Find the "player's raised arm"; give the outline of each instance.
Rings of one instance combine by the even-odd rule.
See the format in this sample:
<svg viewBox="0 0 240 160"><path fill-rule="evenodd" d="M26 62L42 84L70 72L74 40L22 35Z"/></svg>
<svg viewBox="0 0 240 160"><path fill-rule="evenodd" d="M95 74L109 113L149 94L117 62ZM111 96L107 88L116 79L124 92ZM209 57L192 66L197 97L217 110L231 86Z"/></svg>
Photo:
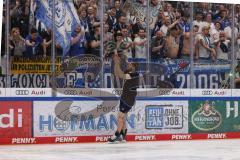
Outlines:
<svg viewBox="0 0 240 160"><path fill-rule="evenodd" d="M116 52L113 57L114 63L114 75L117 77L124 79L130 79L131 78L129 74L124 74L124 73L121 68L120 63L121 65L121 60L119 56L118 56Z"/></svg>

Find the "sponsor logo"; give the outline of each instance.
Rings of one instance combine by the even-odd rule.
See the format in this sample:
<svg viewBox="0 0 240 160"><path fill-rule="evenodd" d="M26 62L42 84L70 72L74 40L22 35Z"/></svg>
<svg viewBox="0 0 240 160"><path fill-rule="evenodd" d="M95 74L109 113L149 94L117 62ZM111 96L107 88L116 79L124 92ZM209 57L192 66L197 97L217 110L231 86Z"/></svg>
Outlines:
<svg viewBox="0 0 240 160"><path fill-rule="evenodd" d="M189 133L188 135L172 135L172 138L170 139L175 140L188 140L192 139L192 137Z"/></svg>
<svg viewBox="0 0 240 160"><path fill-rule="evenodd" d="M50 76L46 74L38 74L34 73L36 74L14 74L10 76L11 87L14 88L46 88L50 87L49 80L50 82ZM2 84L4 80L3 78L1 81L0 79L0 85L5 86L6 82L3 84Z"/></svg>
<svg viewBox="0 0 240 160"><path fill-rule="evenodd" d="M16 90L15 93L17 95L23 96L28 95L29 95L29 91L27 90Z"/></svg>
<svg viewBox="0 0 240 160"><path fill-rule="evenodd" d="M111 139L111 136L96 136L96 142L107 142L110 137Z"/></svg>
<svg viewBox="0 0 240 160"><path fill-rule="evenodd" d="M117 126L117 116L113 114L109 114L111 115L100 115L100 117L94 119L94 115L80 115L82 116L76 115L71 115L70 119L65 118L61 118L61 119L57 116L51 115L40 115L38 120L39 122L39 128L40 132L44 132L48 131L50 132L61 131L61 133L68 133L64 131L93 131L95 130L100 131L107 130L105 131L111 130L115 130ZM128 116L127 120L127 124L129 128L134 129L136 124L135 123L135 114L132 114ZM62 120L62 119L64 119L66 120Z"/></svg>
<svg viewBox="0 0 240 160"><path fill-rule="evenodd" d="M23 122L22 113L22 109L18 108L20 109L17 109L17 125L15 122L15 118L14 118L16 113L14 109L9 109L9 113L1 114L0 115L0 128L15 128L13 127L21 128L22 126L22 120Z"/></svg>
<svg viewBox="0 0 240 160"><path fill-rule="evenodd" d="M225 91L221 91L215 90L217 91L211 90L203 90L202 93L202 95L206 96L215 95L215 96L220 95L224 95L227 93Z"/></svg>
<svg viewBox="0 0 240 160"><path fill-rule="evenodd" d="M210 103L209 101L205 101L204 104L201 104L199 109L193 113L192 118L192 124L198 129L202 131L209 131L213 130L217 128L221 125L222 121L222 117L220 113L214 108L215 102Z"/></svg>
<svg viewBox="0 0 240 160"><path fill-rule="evenodd" d="M78 142L77 138L79 137L56 137L55 140L56 143L77 143Z"/></svg>
<svg viewBox="0 0 240 160"><path fill-rule="evenodd" d="M46 95L46 92L43 90L32 90L31 93L31 95Z"/></svg>
<svg viewBox="0 0 240 160"><path fill-rule="evenodd" d="M1 109L0 110L0 137L3 138L21 138L32 137L32 104L31 102L23 101L13 101L15 102L7 101L4 101L0 102Z"/></svg>
<svg viewBox="0 0 240 160"><path fill-rule="evenodd" d="M113 94L117 95L121 95L122 94L122 90L119 90L115 89L111 92L113 92Z"/></svg>
<svg viewBox="0 0 240 160"><path fill-rule="evenodd" d="M226 104L226 118L231 118L229 117L237 118L239 116L238 101L234 101L233 104L233 106L231 106L231 102L229 101L227 101Z"/></svg>
<svg viewBox="0 0 240 160"><path fill-rule="evenodd" d="M203 90L202 93L202 95L213 95L213 91L211 90Z"/></svg>
<svg viewBox="0 0 240 160"><path fill-rule="evenodd" d="M32 144L36 143L36 138L12 138L12 144Z"/></svg>
<svg viewBox="0 0 240 160"><path fill-rule="evenodd" d="M227 138L226 134L224 133L220 133L218 134L208 134L208 139L223 139Z"/></svg>
<svg viewBox="0 0 240 160"><path fill-rule="evenodd" d="M66 121L62 120L57 117L55 117L54 121L53 125L54 123L55 128L59 131L65 131L69 128L70 124L70 121Z"/></svg>
<svg viewBox="0 0 240 160"><path fill-rule="evenodd" d="M182 96L186 94L185 93L183 90L178 91L174 90L172 91L172 95Z"/></svg>
<svg viewBox="0 0 240 160"><path fill-rule="evenodd" d="M150 106L146 106L145 110L146 114L145 113L146 119L145 128L148 129L163 129L161 128L170 129L178 129L183 128L183 106L164 105L148 105Z"/></svg>
<svg viewBox="0 0 240 160"><path fill-rule="evenodd" d="M151 141L156 140L155 135L137 135L139 136L135 136L135 141Z"/></svg>

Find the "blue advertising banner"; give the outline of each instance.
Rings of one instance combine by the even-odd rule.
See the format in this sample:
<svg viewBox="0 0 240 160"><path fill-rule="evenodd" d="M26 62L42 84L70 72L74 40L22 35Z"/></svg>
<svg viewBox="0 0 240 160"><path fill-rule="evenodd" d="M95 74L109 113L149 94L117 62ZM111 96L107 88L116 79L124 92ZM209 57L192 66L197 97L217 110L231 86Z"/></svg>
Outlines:
<svg viewBox="0 0 240 160"><path fill-rule="evenodd" d="M230 68L230 63L217 61L214 65L209 62L202 62L194 65L194 75L195 76L191 77L190 72L190 61L181 59L171 60L164 59L158 62L152 63L148 66L147 62L141 61L138 70L140 74L140 84L144 87L148 86L155 87L159 81L166 81L171 83L174 88L190 88L191 78L193 78L194 85L193 83L194 88L220 88L223 81L229 78ZM100 75L96 75L94 72L94 68L89 67L82 67L70 72L65 72L65 76L57 78L57 83L59 88L73 87L80 88L100 88ZM104 64L104 71L103 78L104 82L103 84L103 88L122 88L122 81L116 78L113 74L111 63ZM146 76L147 71L151 73Z"/></svg>

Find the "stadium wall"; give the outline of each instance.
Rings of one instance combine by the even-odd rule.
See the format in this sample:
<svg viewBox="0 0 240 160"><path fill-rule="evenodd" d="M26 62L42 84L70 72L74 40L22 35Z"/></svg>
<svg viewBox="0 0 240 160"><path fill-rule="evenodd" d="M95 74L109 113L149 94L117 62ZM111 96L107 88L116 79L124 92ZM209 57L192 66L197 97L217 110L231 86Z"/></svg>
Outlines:
<svg viewBox="0 0 240 160"><path fill-rule="evenodd" d="M69 92L63 92L55 97L49 97L51 89L28 89L1 89L0 105L2 108L0 111L0 144L34 144L57 143L73 143L96 142L106 142L109 137L114 134L116 128L118 108L119 94L120 90L108 89L100 89L94 92L86 89L77 89L78 95L63 95ZM194 89L154 90L140 89L140 91L135 105L129 113L127 120L128 134L127 141L150 141L173 140L219 139L223 139L240 138L239 109L240 100L238 90L212 89ZM111 97L105 93L112 93ZM69 89L61 89L66 91Z"/></svg>

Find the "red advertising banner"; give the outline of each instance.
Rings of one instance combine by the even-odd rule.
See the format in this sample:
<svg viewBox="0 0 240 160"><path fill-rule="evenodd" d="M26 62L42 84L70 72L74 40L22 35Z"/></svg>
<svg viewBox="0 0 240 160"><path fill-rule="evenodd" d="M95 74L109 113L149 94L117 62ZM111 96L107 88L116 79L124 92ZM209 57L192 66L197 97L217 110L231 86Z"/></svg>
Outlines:
<svg viewBox="0 0 240 160"><path fill-rule="evenodd" d="M32 102L22 101L3 101L5 102L0 102L0 137L3 138L7 138L20 137L18 138L27 137L32 137Z"/></svg>
<svg viewBox="0 0 240 160"><path fill-rule="evenodd" d="M103 142L107 142L108 138L112 137L110 136L112 135L100 135L98 136L71 136L51 137L41 137L21 138L0 138L0 145L9 144L49 144L68 143L89 143L96 142L98 143ZM128 142L129 141L154 141L173 140L197 140L224 139L239 139L240 137L240 136L239 132L228 132L226 133L204 133L184 134L149 134L129 135L126 137Z"/></svg>

